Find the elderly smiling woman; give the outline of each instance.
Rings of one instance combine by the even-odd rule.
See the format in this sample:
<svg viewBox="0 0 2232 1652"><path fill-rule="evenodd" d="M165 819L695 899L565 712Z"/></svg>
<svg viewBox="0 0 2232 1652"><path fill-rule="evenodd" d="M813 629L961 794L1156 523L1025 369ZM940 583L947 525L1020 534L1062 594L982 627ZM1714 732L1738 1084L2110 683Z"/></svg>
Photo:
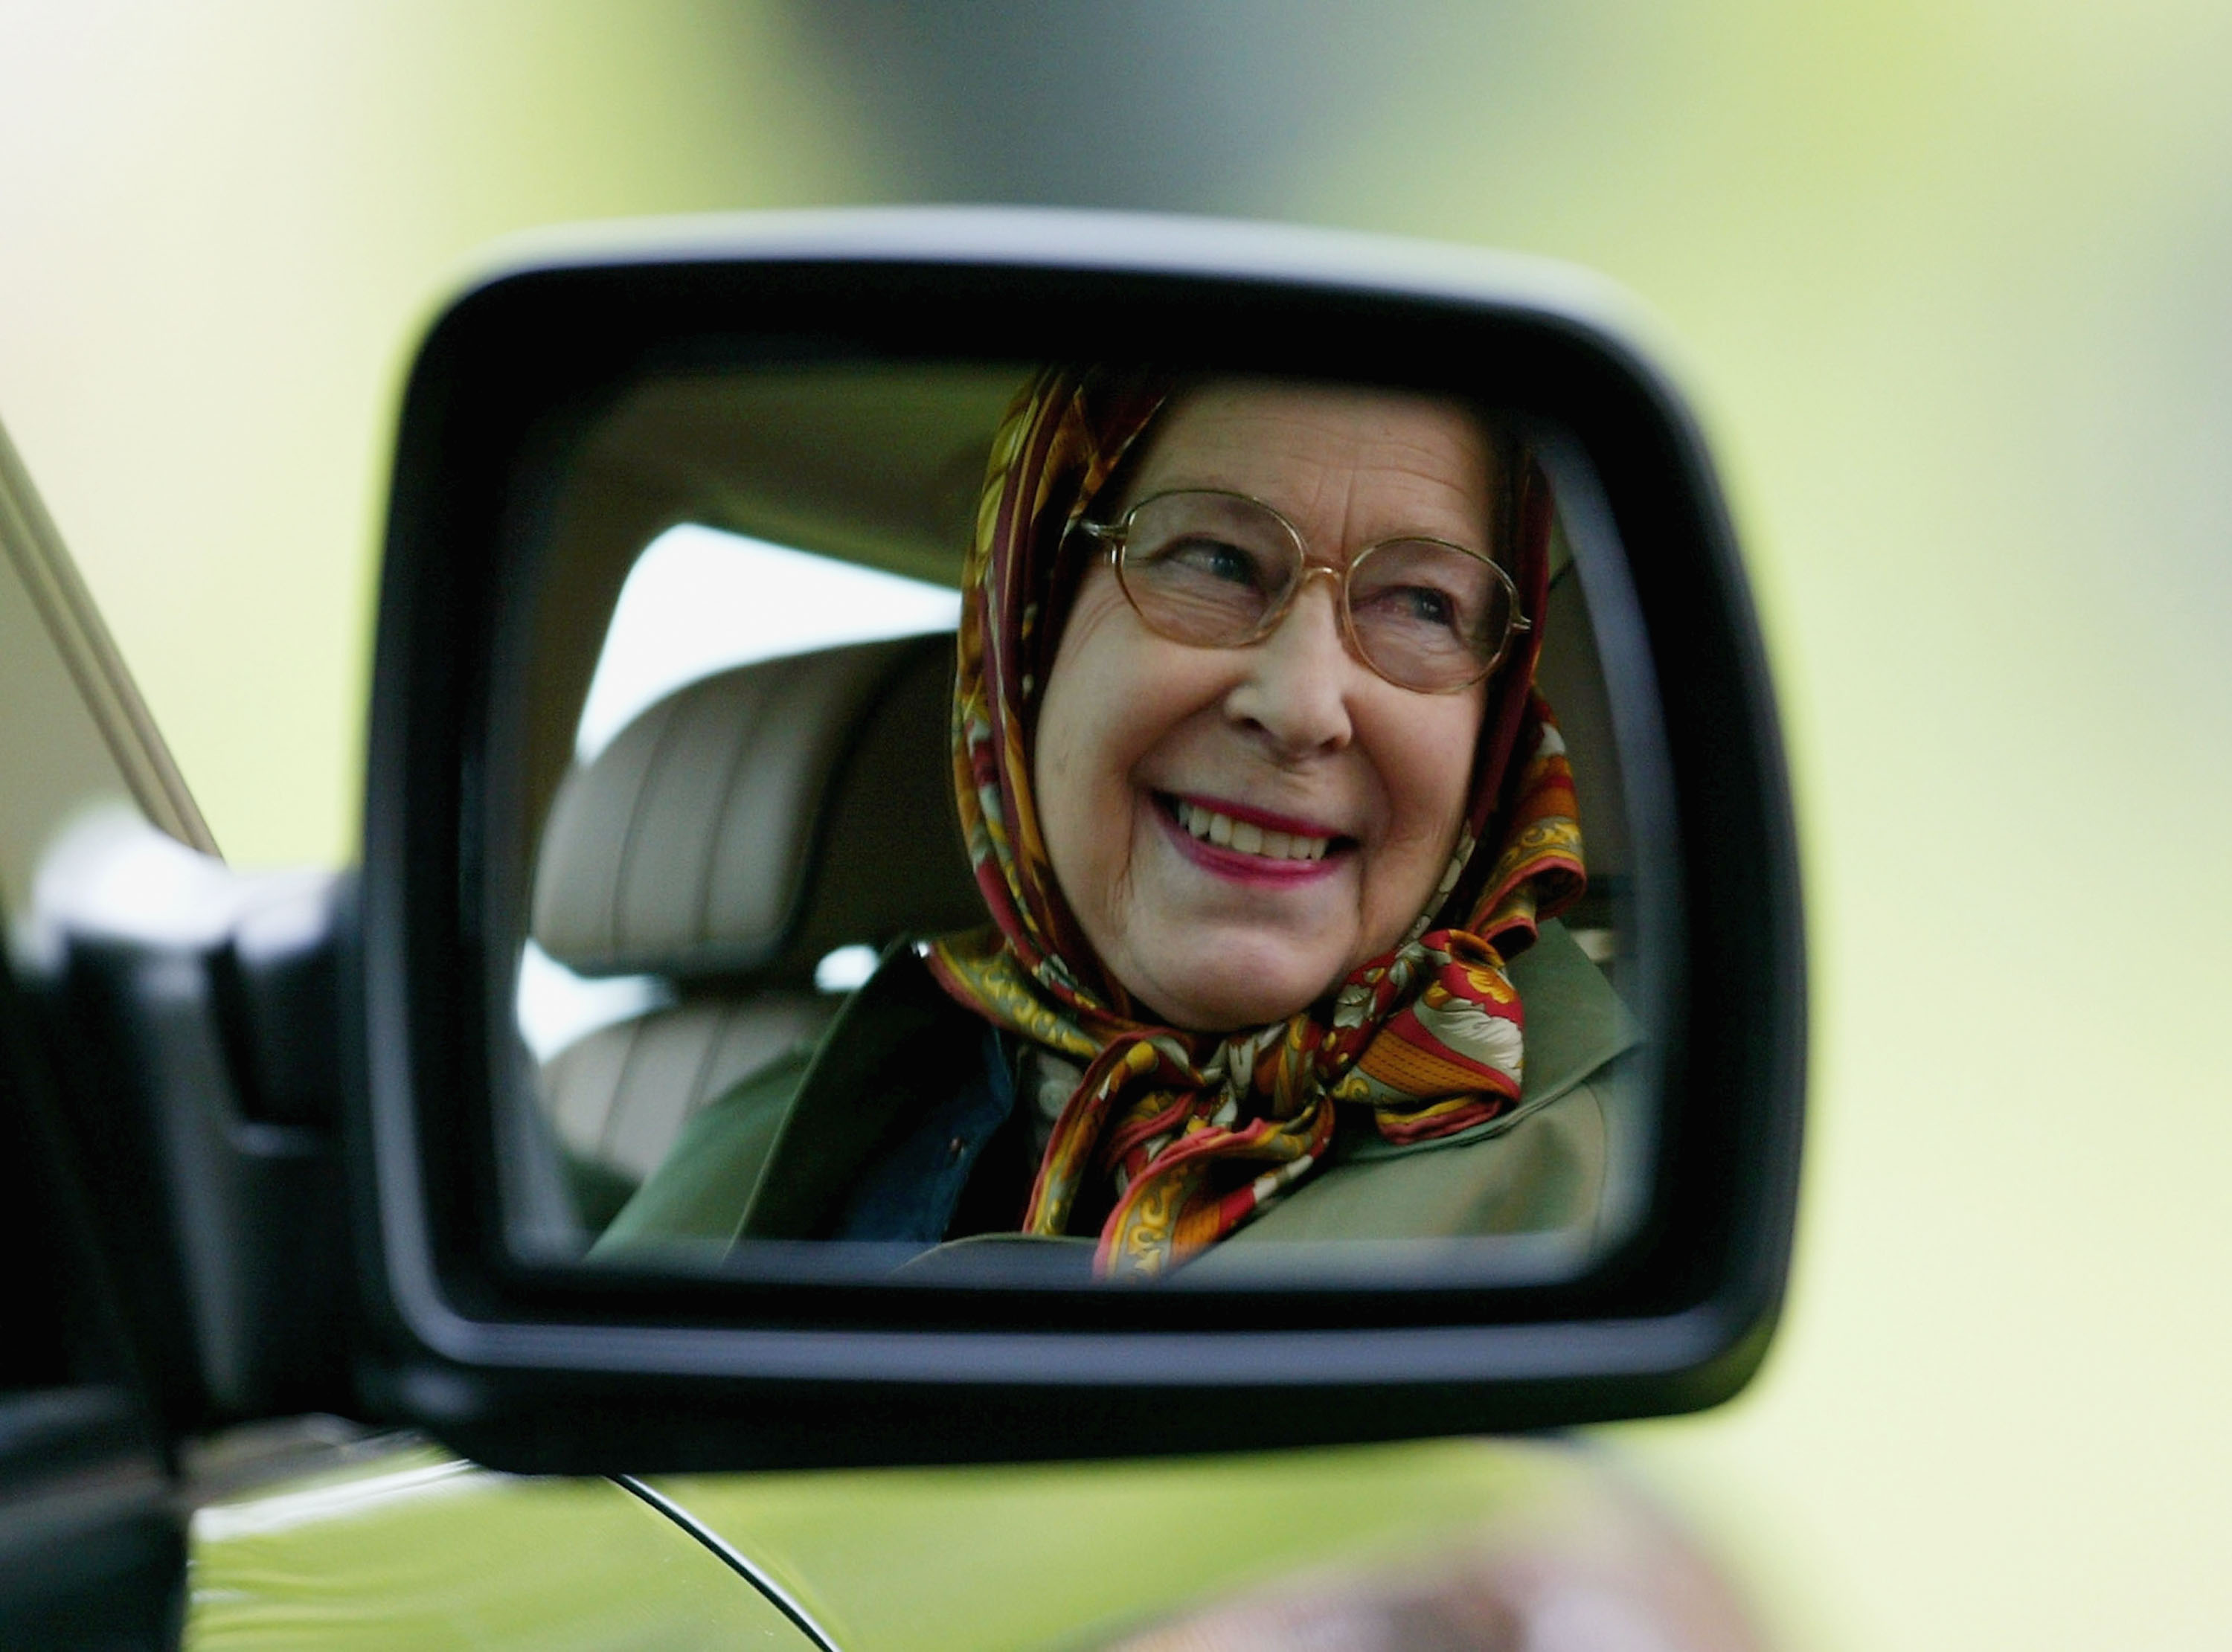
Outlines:
<svg viewBox="0 0 2232 1652"><path fill-rule="evenodd" d="M1551 510L1546 486L1519 446L1457 403L1370 388L1051 368L1026 387L997 434L969 563L953 716L957 800L990 924L893 952L813 1050L751 1078L697 1118L600 1247L666 1238L833 1238L931 1247L993 1234L1087 1243L1101 1274L1154 1274L1220 1243L1266 1239L1430 1238L1589 1225L1603 1173L1601 1130L1517 1129L1552 1102L1599 1087L1631 1036L1603 979L1550 919L1582 886L1581 848L1562 742L1534 685Z"/></svg>

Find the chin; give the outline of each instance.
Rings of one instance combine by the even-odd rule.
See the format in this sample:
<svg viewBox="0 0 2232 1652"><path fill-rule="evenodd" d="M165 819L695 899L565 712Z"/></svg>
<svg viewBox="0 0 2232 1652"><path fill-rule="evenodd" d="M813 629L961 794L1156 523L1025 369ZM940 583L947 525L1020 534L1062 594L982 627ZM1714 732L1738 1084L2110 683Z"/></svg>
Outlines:
<svg viewBox="0 0 2232 1652"><path fill-rule="evenodd" d="M1231 1032L1286 1020L1319 999L1343 973L1338 962L1320 968L1298 961L1293 946L1251 938L1211 948L1198 966L1165 983L1169 1004L1157 1006L1174 1024L1193 1031Z"/></svg>

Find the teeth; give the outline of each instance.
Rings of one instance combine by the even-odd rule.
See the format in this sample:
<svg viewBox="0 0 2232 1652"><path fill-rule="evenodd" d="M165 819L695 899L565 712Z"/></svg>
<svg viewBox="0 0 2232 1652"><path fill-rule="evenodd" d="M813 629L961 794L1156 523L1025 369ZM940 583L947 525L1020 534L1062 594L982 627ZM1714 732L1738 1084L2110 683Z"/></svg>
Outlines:
<svg viewBox="0 0 2232 1652"><path fill-rule="evenodd" d="M1316 861L1324 858L1331 839L1266 830L1251 822L1240 821L1189 801L1179 800L1175 810L1180 825L1191 834L1217 845L1268 858Z"/></svg>

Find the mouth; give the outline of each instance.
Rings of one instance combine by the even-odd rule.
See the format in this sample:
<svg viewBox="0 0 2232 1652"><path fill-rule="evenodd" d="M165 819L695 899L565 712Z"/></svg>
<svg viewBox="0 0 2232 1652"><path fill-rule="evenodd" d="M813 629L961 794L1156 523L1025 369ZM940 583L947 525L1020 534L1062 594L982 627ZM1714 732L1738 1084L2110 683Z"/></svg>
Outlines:
<svg viewBox="0 0 2232 1652"><path fill-rule="evenodd" d="M1288 881L1314 877L1332 870L1358 847L1356 839L1312 823L1224 802L1155 792L1156 810L1187 858L1211 871L1254 881Z"/></svg>

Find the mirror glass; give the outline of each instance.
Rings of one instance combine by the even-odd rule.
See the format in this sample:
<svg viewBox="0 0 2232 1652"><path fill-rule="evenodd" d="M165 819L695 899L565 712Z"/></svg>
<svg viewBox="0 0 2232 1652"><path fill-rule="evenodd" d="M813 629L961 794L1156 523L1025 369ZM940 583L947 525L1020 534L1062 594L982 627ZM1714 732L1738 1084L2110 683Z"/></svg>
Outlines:
<svg viewBox="0 0 2232 1652"><path fill-rule="evenodd" d="M1663 760L1633 596L1584 450L1528 411L1406 388L1145 366L839 360L646 374L587 418L519 529L503 599L490 806L488 1003L508 1233L535 1260L743 1277L1194 1287L1564 1280L1614 1255L1647 1219L1660 1108L1655 1056L1673 945Z"/></svg>

